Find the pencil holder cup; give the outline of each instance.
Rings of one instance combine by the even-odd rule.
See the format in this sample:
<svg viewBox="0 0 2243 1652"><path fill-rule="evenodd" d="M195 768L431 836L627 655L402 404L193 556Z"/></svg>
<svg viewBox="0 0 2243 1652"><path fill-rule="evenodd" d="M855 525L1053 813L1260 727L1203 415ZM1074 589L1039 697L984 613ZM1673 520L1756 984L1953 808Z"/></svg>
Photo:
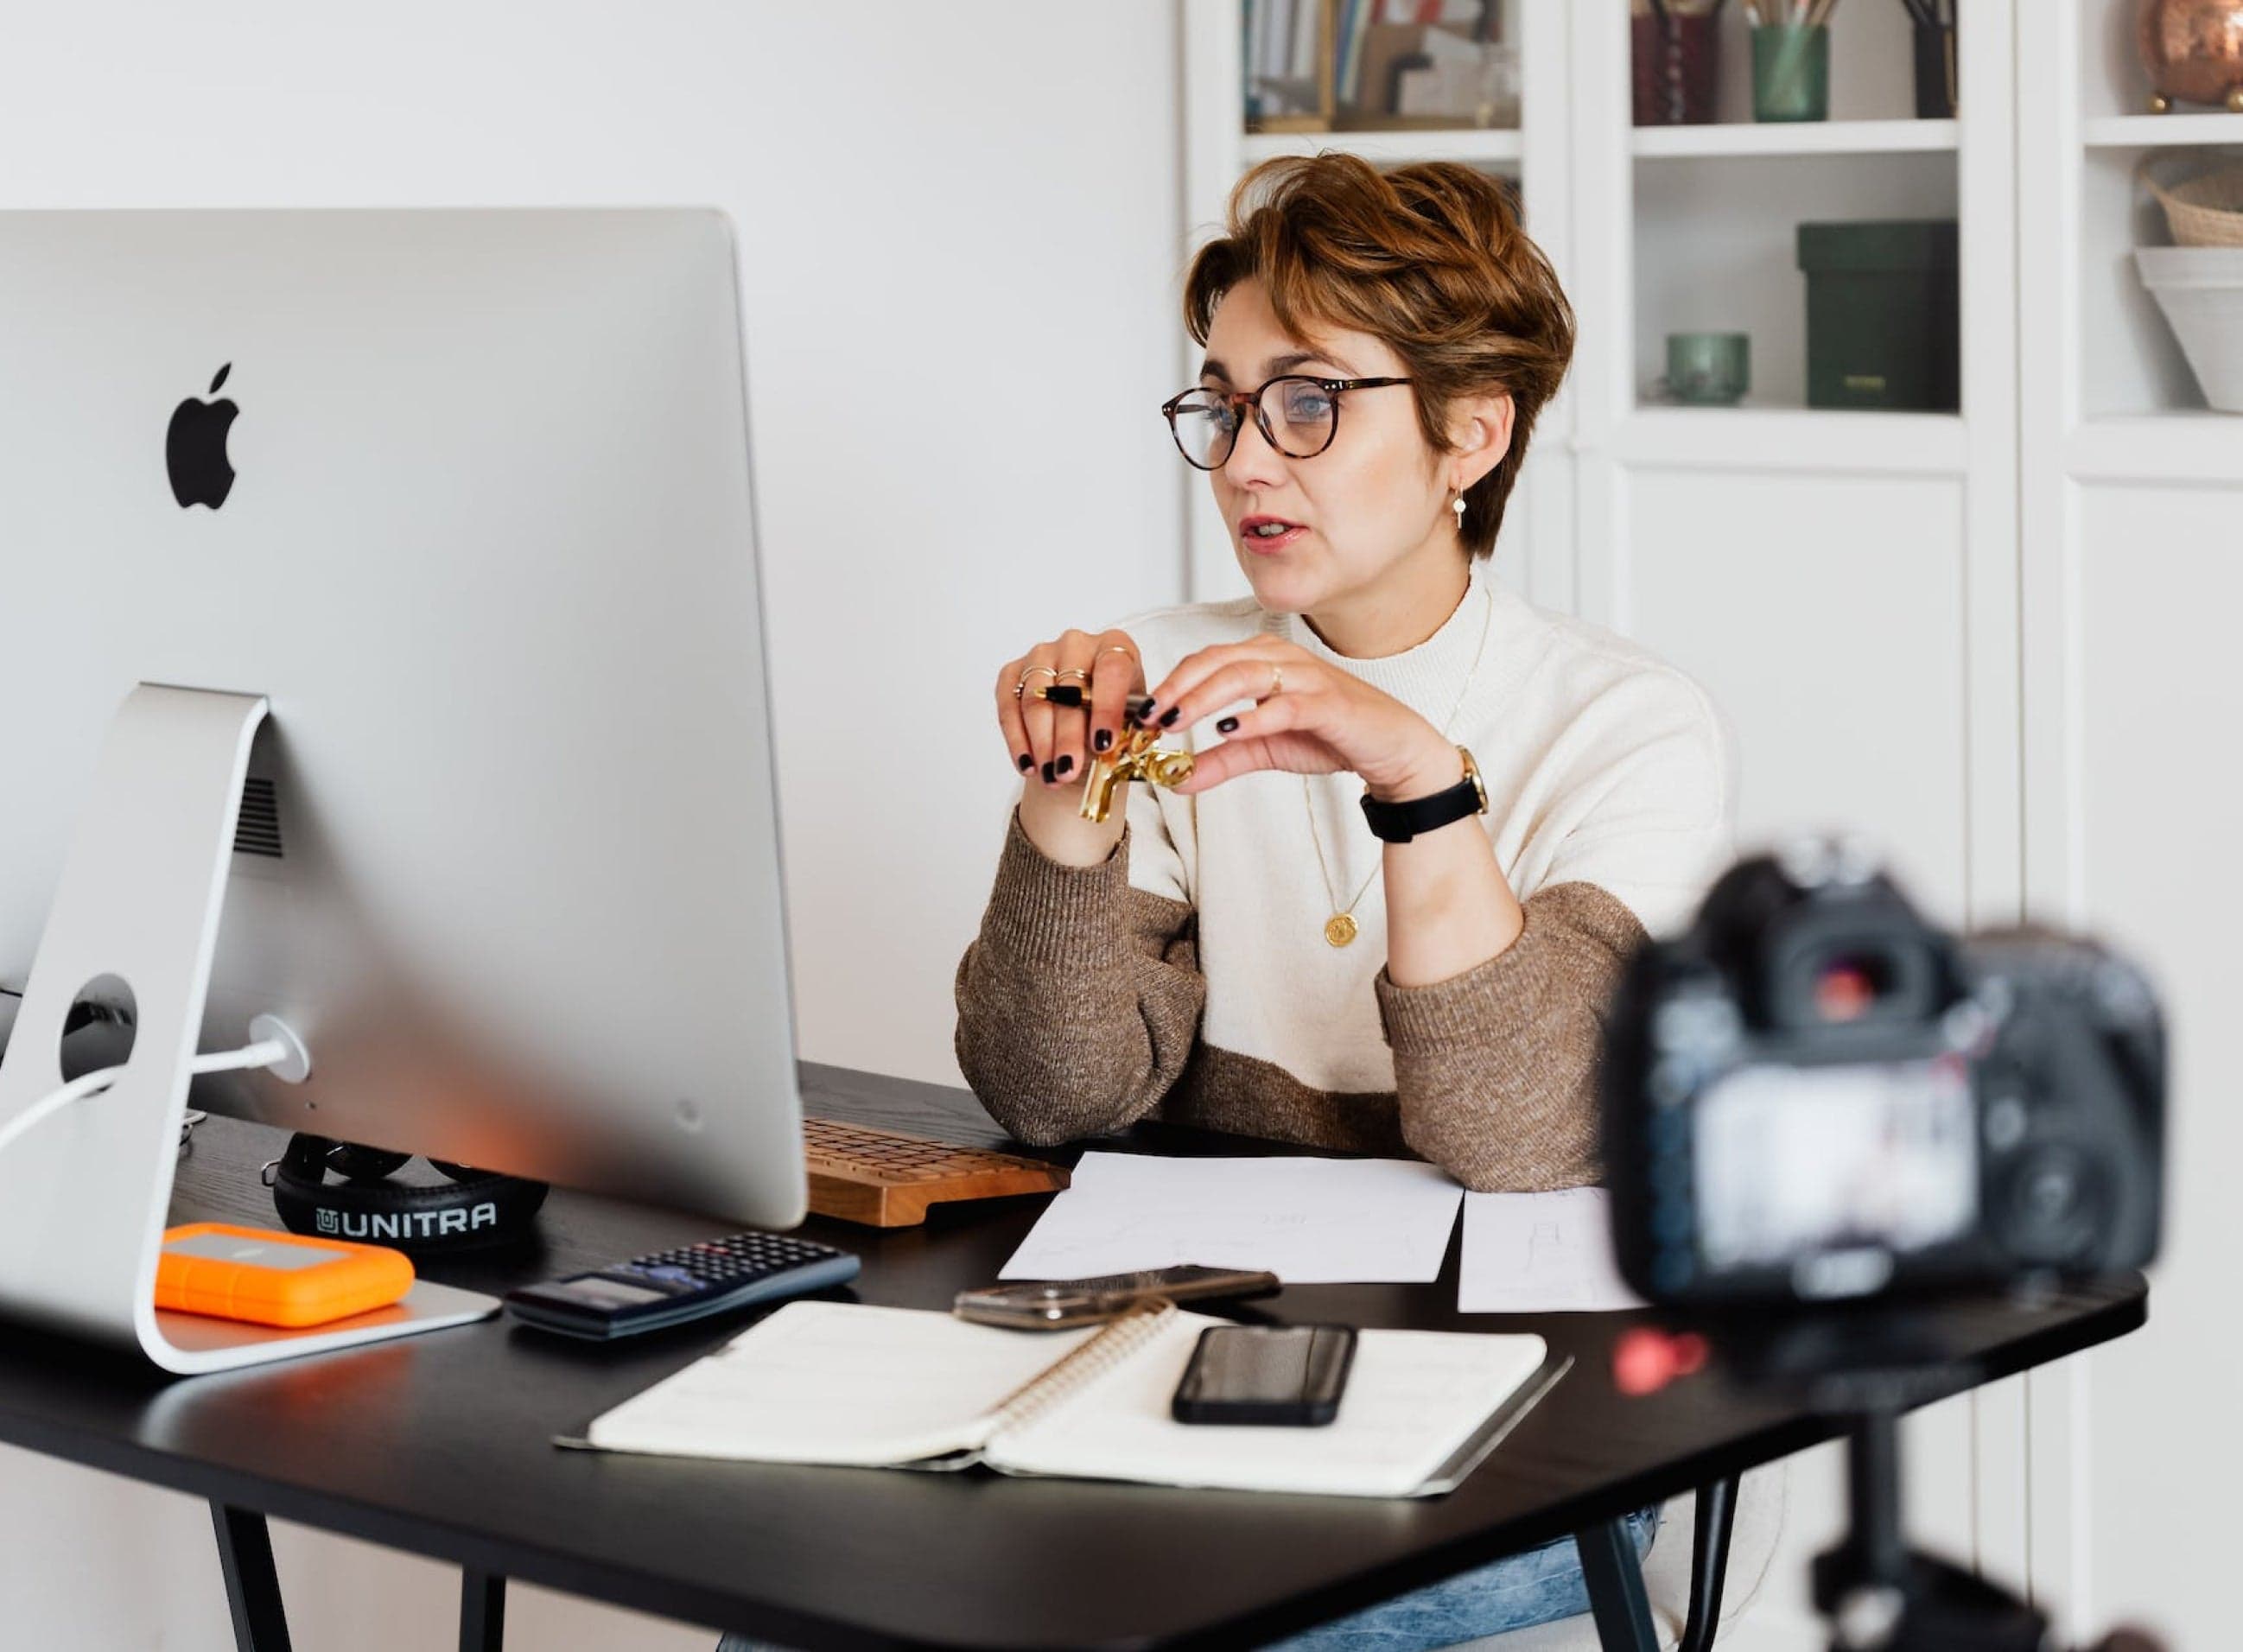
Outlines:
<svg viewBox="0 0 2243 1652"><path fill-rule="evenodd" d="M1751 30L1754 116L1760 122L1822 121L1829 118L1829 43L1827 25L1776 24Z"/></svg>
<svg viewBox="0 0 2243 1652"><path fill-rule="evenodd" d="M1687 405L1732 406L1741 399L1749 388L1749 335L1742 333L1683 332L1667 335L1667 374L1660 387L1672 401Z"/></svg>

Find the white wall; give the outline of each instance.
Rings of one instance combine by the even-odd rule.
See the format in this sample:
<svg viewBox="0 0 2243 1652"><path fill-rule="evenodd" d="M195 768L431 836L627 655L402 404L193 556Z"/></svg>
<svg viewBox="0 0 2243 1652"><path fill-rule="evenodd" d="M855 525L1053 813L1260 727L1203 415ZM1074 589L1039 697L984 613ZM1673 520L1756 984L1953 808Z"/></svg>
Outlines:
<svg viewBox="0 0 2243 1652"><path fill-rule="evenodd" d="M996 735L990 694L1000 664L1041 637L1182 596L1182 473L1155 409L1176 388L1179 152L1174 7L1145 0L852 0L852 4L393 0L383 7L78 0L66 6L0 6L0 207L717 203L739 224L758 511L764 542L801 1051L807 1058L953 1082L951 969L978 921L1016 779ZM231 1646L205 1514L190 1500L0 1451L0 1641L63 1652L216 1652ZM321 1652L446 1644L457 1584L448 1569L286 1528L277 1534L298 1647ZM707 1647L709 1636L517 1590L513 1643L564 1649Z"/></svg>

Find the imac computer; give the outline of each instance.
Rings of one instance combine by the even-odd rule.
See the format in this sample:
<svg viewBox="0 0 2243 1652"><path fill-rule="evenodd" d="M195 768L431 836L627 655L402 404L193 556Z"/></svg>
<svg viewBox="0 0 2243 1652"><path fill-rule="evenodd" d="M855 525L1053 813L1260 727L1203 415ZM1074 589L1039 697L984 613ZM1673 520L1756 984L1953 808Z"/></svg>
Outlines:
<svg viewBox="0 0 2243 1652"><path fill-rule="evenodd" d="M286 1040L290 1059L192 1077L194 1105L316 1135L784 1228L801 1219L805 1192L734 249L728 220L712 210L0 212L0 986L11 1022L0 1080L0 1316L131 1343L171 1369L203 1369L302 1350L204 1346L147 1305L176 1144L196 1057ZM87 1004L131 1029L131 1055L110 1086L57 1108L64 1028Z"/></svg>

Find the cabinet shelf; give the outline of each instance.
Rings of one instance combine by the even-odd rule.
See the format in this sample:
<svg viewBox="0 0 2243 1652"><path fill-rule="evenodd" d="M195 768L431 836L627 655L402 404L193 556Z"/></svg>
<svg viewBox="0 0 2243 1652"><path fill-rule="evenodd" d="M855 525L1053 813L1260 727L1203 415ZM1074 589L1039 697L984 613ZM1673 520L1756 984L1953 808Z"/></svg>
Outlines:
<svg viewBox="0 0 2243 1652"><path fill-rule="evenodd" d="M1891 119L1781 123L1737 123L1632 128L1631 152L1641 158L1844 154L1954 151L1957 146L1957 123L1951 119Z"/></svg>
<svg viewBox="0 0 2243 1652"><path fill-rule="evenodd" d="M1518 163L1522 154L1522 135L1519 130L1505 128L1448 128L1386 131L1318 131L1295 132L1248 132L1242 140L1242 158L1248 166L1276 156L1308 156L1328 151L1354 154L1375 165L1445 159L1475 165Z"/></svg>
<svg viewBox="0 0 2243 1652"><path fill-rule="evenodd" d="M2243 144L2243 115L2218 111L2159 115L2148 114L2098 118L2085 121L2082 131L2085 145L2091 148L2140 148L2219 144Z"/></svg>
<svg viewBox="0 0 2243 1652"><path fill-rule="evenodd" d="M2243 473L2243 415L2198 409L2092 418L2077 426L2064 443L2065 472L2074 480L2217 484L2229 486Z"/></svg>
<svg viewBox="0 0 2243 1652"><path fill-rule="evenodd" d="M1903 475L1962 475L1967 468L1968 443L1961 415L1768 407L1707 408L1641 406L1616 429L1612 447L1623 462L1649 468L1739 471Z"/></svg>

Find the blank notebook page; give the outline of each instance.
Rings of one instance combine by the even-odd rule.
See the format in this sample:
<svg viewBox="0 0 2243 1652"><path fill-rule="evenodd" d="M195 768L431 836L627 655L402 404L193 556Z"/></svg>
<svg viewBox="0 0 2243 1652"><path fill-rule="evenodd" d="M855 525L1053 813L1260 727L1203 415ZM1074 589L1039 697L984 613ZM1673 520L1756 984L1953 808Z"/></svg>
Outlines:
<svg viewBox="0 0 2243 1652"><path fill-rule="evenodd" d="M616 1450L764 1460L894 1466L980 1447L996 1406L1089 1337L1094 1330L1028 1333L971 1324L946 1314L841 1303L802 1301L785 1305L729 1344L600 1417L586 1433L591 1445Z"/></svg>
<svg viewBox="0 0 2243 1652"><path fill-rule="evenodd" d="M1129 1479L1166 1485L1385 1496L1407 1495L1425 1482L1544 1362L1547 1346L1539 1336L1367 1330L1361 1332L1337 1416L1331 1424L1317 1427L1184 1425L1172 1419L1169 1403L1202 1329L1222 1321L1180 1311L1153 1343L1024 1426L1007 1430L990 1445L989 1461L1013 1472Z"/></svg>

